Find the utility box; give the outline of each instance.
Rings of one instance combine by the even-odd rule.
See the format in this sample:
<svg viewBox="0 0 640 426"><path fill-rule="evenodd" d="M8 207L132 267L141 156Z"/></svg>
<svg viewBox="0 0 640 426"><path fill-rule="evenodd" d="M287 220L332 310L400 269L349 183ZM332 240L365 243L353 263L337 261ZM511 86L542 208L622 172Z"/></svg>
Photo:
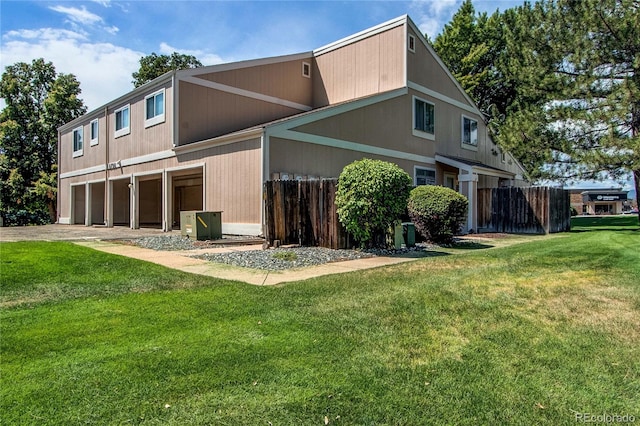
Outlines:
<svg viewBox="0 0 640 426"><path fill-rule="evenodd" d="M387 246L390 248L401 249L403 242L403 228L399 221L396 224L392 225L389 229L387 233Z"/></svg>
<svg viewBox="0 0 640 426"><path fill-rule="evenodd" d="M203 240L214 240L222 238L221 217L221 211L214 212L206 211L180 211L180 219L181 235L189 237L190 239Z"/></svg>
<svg viewBox="0 0 640 426"><path fill-rule="evenodd" d="M406 223L402 223L404 240L407 247L411 247L415 246L416 241L415 236L415 224L411 222L404 222Z"/></svg>

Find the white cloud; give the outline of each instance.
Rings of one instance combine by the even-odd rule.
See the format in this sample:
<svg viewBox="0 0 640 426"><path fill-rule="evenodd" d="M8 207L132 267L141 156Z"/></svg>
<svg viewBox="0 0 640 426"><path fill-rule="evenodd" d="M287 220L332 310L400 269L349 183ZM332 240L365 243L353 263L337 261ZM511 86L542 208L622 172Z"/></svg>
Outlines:
<svg viewBox="0 0 640 426"><path fill-rule="evenodd" d="M413 0L409 7L412 17L421 31L429 36L433 40L451 18L452 14L460 7L461 0Z"/></svg>
<svg viewBox="0 0 640 426"><path fill-rule="evenodd" d="M56 6L51 6L49 9L66 15L69 22L74 30L79 31L83 31L83 27L96 27L101 29L110 34L115 35L119 30L119 28L115 26L107 26L102 17L87 10L85 6L80 9L74 7ZM107 6L107 3L100 2L103 6Z"/></svg>
<svg viewBox="0 0 640 426"><path fill-rule="evenodd" d="M175 52L182 54L195 56L202 64L206 66L210 65L214 65L226 62L218 55L200 50L196 50L182 49L171 46L163 41L160 45L159 54L170 55Z"/></svg>
<svg viewBox="0 0 640 426"><path fill-rule="evenodd" d="M80 96L90 110L97 108L133 89L131 74L138 69L140 58L143 54L124 47L106 43L90 43L83 34L61 29L46 28L38 30L10 31L3 36L2 54L0 60L1 69L17 62L30 62L35 59L42 58L53 63L58 73L73 73L81 84L82 93Z"/></svg>
<svg viewBox="0 0 640 426"><path fill-rule="evenodd" d="M98 4L104 7L111 7L111 0L92 0L93 2Z"/></svg>
<svg viewBox="0 0 640 426"><path fill-rule="evenodd" d="M84 5L81 9L71 7L57 6L53 6L49 8L49 9L66 15L69 20L78 24L91 25L98 23L102 23L103 19L99 16L88 11Z"/></svg>
<svg viewBox="0 0 640 426"><path fill-rule="evenodd" d="M115 26L110 26L112 27L104 27L103 29L110 34L115 35L119 32L119 28Z"/></svg>

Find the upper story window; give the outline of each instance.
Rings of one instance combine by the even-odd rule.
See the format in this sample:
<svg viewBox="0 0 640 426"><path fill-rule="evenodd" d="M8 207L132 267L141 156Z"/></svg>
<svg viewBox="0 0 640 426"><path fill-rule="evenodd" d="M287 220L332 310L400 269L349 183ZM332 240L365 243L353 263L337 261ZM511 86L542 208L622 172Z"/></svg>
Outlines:
<svg viewBox="0 0 640 426"><path fill-rule="evenodd" d="M414 169L414 182L415 186L424 185L436 185L436 174L435 170L415 166Z"/></svg>
<svg viewBox="0 0 640 426"><path fill-rule="evenodd" d="M435 108L434 104L416 97L414 97L414 135L430 139L434 139L435 135Z"/></svg>
<svg viewBox="0 0 640 426"><path fill-rule="evenodd" d="M90 122L90 144L91 146L98 145L99 141L98 133L99 127L99 123L98 119L96 119Z"/></svg>
<svg viewBox="0 0 640 426"><path fill-rule="evenodd" d="M165 90L163 89L145 97L145 128L165 121Z"/></svg>
<svg viewBox="0 0 640 426"><path fill-rule="evenodd" d="M463 116L462 119L462 141L463 145L469 145L477 148L478 142L478 122L470 118Z"/></svg>
<svg viewBox="0 0 640 426"><path fill-rule="evenodd" d="M130 133L130 107L131 106L127 105L115 111L115 132L114 137L119 137Z"/></svg>
<svg viewBox="0 0 640 426"><path fill-rule="evenodd" d="M408 50L412 52L415 52L415 36L409 34L408 39Z"/></svg>
<svg viewBox="0 0 640 426"><path fill-rule="evenodd" d="M73 132L73 157L78 157L83 155L83 127L81 126L79 127L74 129Z"/></svg>
<svg viewBox="0 0 640 426"><path fill-rule="evenodd" d="M311 76L311 66L309 63L305 62L303 62L302 65L302 75L305 77L310 78Z"/></svg>

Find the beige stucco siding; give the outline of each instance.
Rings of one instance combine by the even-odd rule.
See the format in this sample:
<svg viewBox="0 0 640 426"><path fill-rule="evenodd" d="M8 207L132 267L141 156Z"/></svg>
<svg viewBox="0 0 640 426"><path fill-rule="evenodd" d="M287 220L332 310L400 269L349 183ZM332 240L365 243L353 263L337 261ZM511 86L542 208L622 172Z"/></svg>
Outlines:
<svg viewBox="0 0 640 426"><path fill-rule="evenodd" d="M405 85L404 66L404 26L399 26L352 44L347 45L317 56L314 71L317 75L313 78L314 88L314 105L317 107L341 102L391 90Z"/></svg>
<svg viewBox="0 0 640 426"><path fill-rule="evenodd" d="M179 145L207 139L223 135L277 119L297 114L303 111L286 106L221 91L182 81L179 87L180 94L179 117Z"/></svg>

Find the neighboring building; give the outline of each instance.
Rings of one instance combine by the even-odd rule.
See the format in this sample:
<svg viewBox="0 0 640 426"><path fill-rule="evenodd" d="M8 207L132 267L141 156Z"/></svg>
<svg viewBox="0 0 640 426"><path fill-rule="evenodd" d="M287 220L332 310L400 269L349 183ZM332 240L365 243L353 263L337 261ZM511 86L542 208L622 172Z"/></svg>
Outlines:
<svg viewBox="0 0 640 426"><path fill-rule="evenodd" d="M628 193L620 188L615 189L570 189L571 207L575 208L579 215L612 215L619 214L631 210L632 205L628 197Z"/></svg>
<svg viewBox="0 0 640 426"><path fill-rule="evenodd" d="M393 161L410 174L416 185L430 184L450 186L467 196L471 205L466 230L477 229L477 189L524 184L522 167L508 154L500 151L490 138L482 114L440 60L410 18L405 15L311 52L170 72L59 128L59 164L58 223L94 225L156 226L169 231L178 224L181 210L222 211L223 233L257 235L263 233L263 182L272 179L308 179L338 176L345 165L364 157Z"/></svg>

